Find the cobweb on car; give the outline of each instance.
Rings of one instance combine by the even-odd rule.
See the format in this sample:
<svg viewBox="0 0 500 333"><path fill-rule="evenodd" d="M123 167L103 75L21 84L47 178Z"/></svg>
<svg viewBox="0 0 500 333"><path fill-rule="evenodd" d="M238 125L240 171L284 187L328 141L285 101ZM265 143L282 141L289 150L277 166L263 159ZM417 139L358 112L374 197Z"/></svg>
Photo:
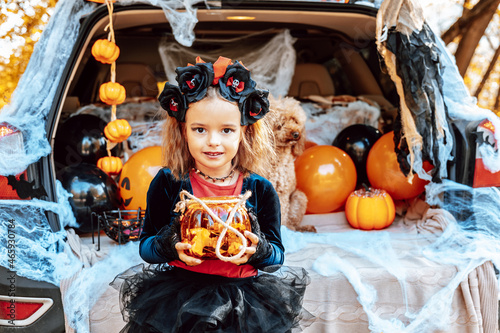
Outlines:
<svg viewBox="0 0 500 333"><path fill-rule="evenodd" d="M175 38L180 44L188 47L191 46L195 39L194 28L198 21L196 8L192 6L197 3L203 2L206 0L120 0L120 4L127 5L139 3L147 3L162 8L168 20ZM179 11L178 9L183 9Z"/></svg>
<svg viewBox="0 0 500 333"><path fill-rule="evenodd" d="M0 200L0 235L2 235L2 243L0 259L0 265L19 275L38 281L44 281L58 285L61 279L67 278L78 270L81 264L72 254L65 241L66 232L63 230L54 233L50 228L45 213L50 212L58 214L60 219L68 226L77 226L76 221L68 200L69 195L58 181L57 188L59 195L57 203L35 199L29 200ZM22 221L19 217L25 217Z"/></svg>
<svg viewBox="0 0 500 333"><path fill-rule="evenodd" d="M80 27L79 18L90 13L94 6L85 1L59 1L52 17L35 47L32 56L24 74L21 78L9 104L0 111L0 123L5 122L12 125L21 131L25 150L11 149L5 145L0 146L0 174L4 176L15 175L23 171L31 164L50 153L51 147L46 134L46 123L63 71L76 39ZM1 246L0 264L12 270L12 263L17 275L58 285L61 279L71 276L80 265L76 258L66 250L64 229L57 233L52 232L46 217L46 212L52 212L58 215L64 226L77 226L68 201L69 194L64 190L61 184L57 181L57 202L49 202L37 199L27 200L2 200L0 211L0 224ZM8 263L7 238L11 229L15 232L15 261ZM8 224L14 224L13 228L9 228Z"/></svg>
<svg viewBox="0 0 500 333"><path fill-rule="evenodd" d="M263 43L260 37L258 43L252 39L256 34L236 38L229 40L215 40L205 39L198 44L194 44L191 49L172 41L164 40L159 44L159 51L164 67L168 81L175 82L176 74L174 70L178 67L183 67L190 63L194 63L198 55L206 62L215 62L221 56L242 62L252 72L252 79L259 84L259 88L269 90L274 97L286 96L291 83L295 68L296 54L293 45L296 39L291 36L289 29L285 29ZM211 43L211 50L206 52L206 43ZM259 35L264 35L267 33L262 31Z"/></svg>
<svg viewBox="0 0 500 333"><path fill-rule="evenodd" d="M316 103L304 102L301 105L307 115L306 128L307 140L320 145L331 145L339 133L346 127L356 124L362 124L378 128L381 111L377 104L371 105L363 101L355 101L342 105L334 105L327 107L322 107Z"/></svg>
<svg viewBox="0 0 500 333"><path fill-rule="evenodd" d="M159 113L163 113L158 101L131 102L117 105L117 112L120 116L120 119L124 119L128 121L132 129L130 137L124 142L123 151L123 156L119 156L125 161L135 153L144 148L154 146L158 146L162 139L162 125L164 121ZM90 104L80 108L75 112L70 115L70 117L76 116L82 114L89 114L97 116L107 122L110 122L111 107L106 105L100 105Z"/></svg>

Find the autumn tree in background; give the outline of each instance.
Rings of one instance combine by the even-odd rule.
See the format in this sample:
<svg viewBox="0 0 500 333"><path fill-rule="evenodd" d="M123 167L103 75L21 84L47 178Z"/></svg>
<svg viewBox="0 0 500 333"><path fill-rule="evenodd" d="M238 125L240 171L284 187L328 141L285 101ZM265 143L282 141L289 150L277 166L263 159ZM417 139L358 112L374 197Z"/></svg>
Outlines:
<svg viewBox="0 0 500 333"><path fill-rule="evenodd" d="M499 60L500 50L499 30L500 26L500 0L479 0L475 2L468 0L463 0L463 9L462 16L443 33L441 37L446 44L456 44L455 58L459 71L472 94L478 98L478 104L482 107L490 109L500 114L500 64Z"/></svg>
<svg viewBox="0 0 500 333"><path fill-rule="evenodd" d="M35 1L15 0L1 0L0 5L0 23L3 25L7 23L7 19L15 24L7 31L3 31L0 35L0 39L19 46L14 49L12 54L7 58L0 56L0 108L7 104L11 95L15 88L28 63L35 44L38 40L44 27L47 23L58 0L39 0Z"/></svg>

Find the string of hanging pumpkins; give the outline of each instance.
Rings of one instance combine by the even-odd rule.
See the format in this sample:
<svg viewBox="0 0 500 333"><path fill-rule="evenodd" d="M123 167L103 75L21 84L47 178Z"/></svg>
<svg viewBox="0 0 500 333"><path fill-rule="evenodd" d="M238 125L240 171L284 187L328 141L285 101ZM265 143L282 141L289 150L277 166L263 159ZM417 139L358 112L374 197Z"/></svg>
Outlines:
<svg viewBox="0 0 500 333"><path fill-rule="evenodd" d="M116 61L120 54L120 50L115 41L115 37L113 25L113 1L107 0L98 1L90 0L96 2L105 3L108 9L109 21L108 25L104 29L104 31L109 30L107 39L100 39L96 41L92 47L91 52L95 59L104 64L110 64L110 82L103 83L100 87L99 92L100 101L111 106L111 114L110 121L103 130L106 138L108 156L100 158L97 162L97 165L100 169L109 174L118 174L121 170L123 165L120 157L112 156L111 151L117 144L126 140L131 134L131 127L127 120L123 119L117 119L116 114L116 106L123 103L126 97L126 92L124 87L120 84L116 82Z"/></svg>

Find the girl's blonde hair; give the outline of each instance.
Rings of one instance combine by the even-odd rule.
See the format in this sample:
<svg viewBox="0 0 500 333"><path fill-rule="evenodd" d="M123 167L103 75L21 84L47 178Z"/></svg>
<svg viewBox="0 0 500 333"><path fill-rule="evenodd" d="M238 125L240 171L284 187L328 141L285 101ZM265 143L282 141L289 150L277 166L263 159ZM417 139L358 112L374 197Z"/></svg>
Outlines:
<svg viewBox="0 0 500 333"><path fill-rule="evenodd" d="M268 117L265 116L253 124L244 127L241 132L242 136L237 154L233 160L233 166L243 173L244 176L248 176L249 172L253 172L262 175L268 172L276 155L274 148L274 137ZM162 155L163 165L170 169L175 178L179 179L188 174L191 169L195 167L195 162L189 151L185 135L186 124L178 121L174 117L170 117L164 112L165 121L163 126ZM203 99L213 99L217 98L238 108L236 102L229 102L220 95L217 88L209 87L206 95Z"/></svg>

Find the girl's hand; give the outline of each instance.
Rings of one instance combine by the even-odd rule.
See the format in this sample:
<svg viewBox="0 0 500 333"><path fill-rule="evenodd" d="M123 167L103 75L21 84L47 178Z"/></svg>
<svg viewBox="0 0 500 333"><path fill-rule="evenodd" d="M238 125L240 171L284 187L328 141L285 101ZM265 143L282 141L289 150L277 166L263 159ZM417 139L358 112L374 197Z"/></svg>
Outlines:
<svg viewBox="0 0 500 333"><path fill-rule="evenodd" d="M187 243L177 242L175 245L175 249L176 249L180 260L184 262L186 265L191 266L196 266L202 263L204 261L197 258L190 256L185 253L185 250L189 250L191 247L191 245Z"/></svg>
<svg viewBox="0 0 500 333"><path fill-rule="evenodd" d="M232 261L233 264L239 265L247 263L251 256L256 253L257 244L259 243L259 239L258 236L251 232L245 230L244 234L251 242L252 244L246 248L246 250L242 257L236 260Z"/></svg>

